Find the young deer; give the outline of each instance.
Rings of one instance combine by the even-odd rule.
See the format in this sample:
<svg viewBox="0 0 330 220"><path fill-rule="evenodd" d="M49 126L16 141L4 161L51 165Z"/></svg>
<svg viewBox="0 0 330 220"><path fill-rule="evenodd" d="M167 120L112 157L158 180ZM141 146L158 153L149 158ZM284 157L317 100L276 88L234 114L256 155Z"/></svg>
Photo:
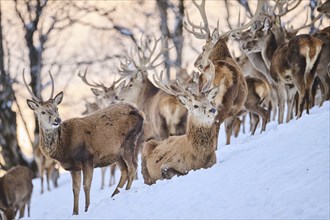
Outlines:
<svg viewBox="0 0 330 220"><path fill-rule="evenodd" d="M316 38L306 34L296 36L287 43L280 47L278 47L275 36L271 29L272 24L269 18L265 16L264 20L260 26L252 26L249 32L251 32L245 40L245 50L249 52L261 52L264 61L270 71L270 75L275 83L277 89L279 101L279 123L283 123L285 102L286 96L288 101L288 107L287 123L290 119L290 113L292 112L293 100L295 94L298 89L299 98L297 118L301 117L304 106L306 104L307 113L309 112L310 96L311 88L314 78L322 47L322 41ZM290 91L287 96L285 86L290 87Z"/></svg>
<svg viewBox="0 0 330 220"><path fill-rule="evenodd" d="M216 154L215 154L218 132L215 132L214 122L217 111L213 101L218 91L218 87L213 87L211 82L206 82L201 88L195 89L194 85L190 85L186 91L179 82L177 86L178 90L174 90L168 83L168 79L162 82L162 72L160 76L154 75L154 81L163 90L175 96L178 100L188 111L187 131L185 135L177 136L172 136L162 141L151 140L147 142L143 148L142 155L142 172L145 183L149 185L153 184L160 179L169 179L176 175L185 175L191 170L212 167L216 162Z"/></svg>
<svg viewBox="0 0 330 220"><path fill-rule="evenodd" d="M54 84L51 74L52 90L50 99L46 101L42 101L35 96L27 85L23 71L23 77L25 85L33 99L27 101L28 106L34 111L39 121L40 147L44 154L58 161L64 169L70 171L72 179L72 183L74 199L73 214L78 214L79 195L81 182L81 170L83 174L83 183L85 195L85 211L87 211L90 203L90 190L94 168L107 166L113 163L117 163L121 171L121 175L120 180L112 196L118 193L127 181L126 190L130 189L133 180L137 169L137 159L135 155L136 145L137 140L142 130L144 118L143 113L134 107L128 104L115 104L81 118L73 118L62 121L59 115L57 106L62 102L63 96L62 91L53 98Z"/></svg>
<svg viewBox="0 0 330 220"><path fill-rule="evenodd" d="M230 32L223 34L225 35L220 36L217 29L213 30L212 37L209 28L205 8L205 1L203 0L199 6L194 0L193 2L199 11L203 20L204 26L196 25L191 22L188 15L187 20L191 28L188 28L187 23L185 26L187 31L193 34L197 39L205 39L206 43L203 47L203 52L198 57L194 64L201 72L205 72L204 68L206 67L209 59L214 64L215 74L213 81L213 85L219 87L219 91L214 101L217 107L218 112L217 119L217 125L218 129L225 120L226 134L226 144L230 144L230 138L232 131L232 126L236 118L244 108L244 104L247 96L247 87L246 82L240 68L230 54L225 39ZM201 77L202 82L205 82L205 76L207 79L207 74L202 74ZM258 3L258 10L261 10L261 4ZM238 29L245 28L245 25ZM196 31L197 28L200 31Z"/></svg>
<svg viewBox="0 0 330 220"><path fill-rule="evenodd" d="M33 173L31 169L27 167L23 166L17 166L10 169L4 176L0 178L0 210L4 212L5 215L8 220L15 219L16 214L18 210L20 210L19 217L20 218L24 217L25 207L27 204L28 212L28 217L30 217L30 206L31 198L33 187L32 181L33 177ZM1 212L0 214L0 220L1 218Z"/></svg>

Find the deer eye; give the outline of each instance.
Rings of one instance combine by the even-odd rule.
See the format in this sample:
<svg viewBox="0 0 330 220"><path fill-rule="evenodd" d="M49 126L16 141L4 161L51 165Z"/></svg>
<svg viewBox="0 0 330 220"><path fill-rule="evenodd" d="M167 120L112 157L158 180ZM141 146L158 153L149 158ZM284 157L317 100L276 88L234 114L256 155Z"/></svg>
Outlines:
<svg viewBox="0 0 330 220"><path fill-rule="evenodd" d="M44 111L40 112L43 114L46 114L46 112Z"/></svg>
<svg viewBox="0 0 330 220"><path fill-rule="evenodd" d="M195 105L192 107L197 108L198 108L198 105Z"/></svg>
<svg viewBox="0 0 330 220"><path fill-rule="evenodd" d="M129 87L132 87L133 85L134 84L130 84Z"/></svg>

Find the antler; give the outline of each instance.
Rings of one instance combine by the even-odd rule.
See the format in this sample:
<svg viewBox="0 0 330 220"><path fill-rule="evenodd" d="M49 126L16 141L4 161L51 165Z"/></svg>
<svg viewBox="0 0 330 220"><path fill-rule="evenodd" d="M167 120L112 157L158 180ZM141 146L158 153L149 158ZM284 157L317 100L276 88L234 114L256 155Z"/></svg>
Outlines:
<svg viewBox="0 0 330 220"><path fill-rule="evenodd" d="M86 77L87 73L87 69L88 69L87 67L84 73L85 74L81 74L79 70L78 75L81 78L84 83L92 87L96 87L97 89L97 87L102 88L105 92L106 90L106 86L103 86L105 85L101 83L97 83L93 82L93 84L89 82L88 81Z"/></svg>
<svg viewBox="0 0 330 220"><path fill-rule="evenodd" d="M187 31L193 34L196 38L201 39L206 39L210 38L210 31L208 26L208 22L205 10L205 0L202 1L200 5L199 6L195 0L193 0L193 3L199 11L203 21L203 26L194 24L190 19L188 12L186 12L187 17L187 21L187 22L186 23L184 20L184 26ZM191 27L191 29L189 29L187 25L188 25L187 23L188 22ZM196 32L195 29L197 29L201 32Z"/></svg>
<svg viewBox="0 0 330 220"><path fill-rule="evenodd" d="M319 15L318 13L318 17L317 15L308 25L307 22L307 18L305 24L302 26L298 28L294 29L291 27L290 32L295 33L297 33L301 30L305 28L310 27L316 23L314 22L316 22L324 15L320 13Z"/></svg>
<svg viewBox="0 0 330 220"><path fill-rule="evenodd" d="M290 7L292 3L293 5L292 1L291 3L287 0L276 0L276 4L274 10L272 11L275 11L277 7L278 11L278 12L277 16L281 17L285 15L293 10L298 7L298 5L303 1L301 0L296 1L296 4L290 8L288 7Z"/></svg>
<svg viewBox="0 0 330 220"><path fill-rule="evenodd" d="M170 86L170 81L167 76L167 74L163 74L163 70L162 70L159 75L157 73L153 74L153 80L156 85L161 89L167 93L175 96L180 95L189 95L189 93L185 90L183 85L177 80L176 82L177 84L177 88L179 91L174 90L172 86L171 84ZM165 75L165 77L162 76Z"/></svg>
<svg viewBox="0 0 330 220"><path fill-rule="evenodd" d="M187 12L187 22L184 22L184 26L187 31L193 34L196 38L201 39L209 39L210 37L210 30L209 30L207 18L205 10L205 0L202 1L200 5L197 4L195 0L193 2L199 11L203 21L204 26L200 25L197 25L191 22L190 17L189 19L189 15ZM254 15L247 24L244 25L236 28L224 33L219 37L224 38L225 38L229 36L233 31L238 32L243 30L249 27L258 19L260 19L259 16L262 11L265 1L263 0L258 0L257 7L257 8ZM192 28L188 28L187 23L188 22L191 27ZM195 29L199 29L200 31L201 32L196 32Z"/></svg>
<svg viewBox="0 0 330 220"><path fill-rule="evenodd" d="M197 96L201 94L199 93L206 93L212 89L214 87L213 82L215 74L215 68L213 63L209 60L208 59L208 64L205 69L203 73L206 79L206 82L202 85L200 85L200 81L199 79L200 75L199 73L194 71L192 74L192 78L189 83L186 89L179 80L176 80L176 84L175 85L171 85L167 75L165 73L165 77L163 77L163 69L158 76L157 72L153 76L153 80L154 82L159 88L168 93L175 96L179 95L190 96L195 95Z"/></svg>
<svg viewBox="0 0 330 220"><path fill-rule="evenodd" d="M23 80L26 87L28 91L32 97L33 100L38 102L42 101L40 99L35 96L27 83L25 77L25 69L23 69Z"/></svg>
<svg viewBox="0 0 330 220"><path fill-rule="evenodd" d="M130 50L129 56L125 58L125 61L120 63L120 68L118 68L118 72L119 72L122 78L128 77L132 77L140 71L142 74L146 74L148 70L154 69L163 63L163 60L158 63L156 63L165 50L169 50L162 45L161 49L156 53L159 43L162 39L161 37L157 39L153 34L153 39L147 38L143 41L143 35L141 38L138 45L137 43L134 48ZM153 44L150 43L153 42Z"/></svg>

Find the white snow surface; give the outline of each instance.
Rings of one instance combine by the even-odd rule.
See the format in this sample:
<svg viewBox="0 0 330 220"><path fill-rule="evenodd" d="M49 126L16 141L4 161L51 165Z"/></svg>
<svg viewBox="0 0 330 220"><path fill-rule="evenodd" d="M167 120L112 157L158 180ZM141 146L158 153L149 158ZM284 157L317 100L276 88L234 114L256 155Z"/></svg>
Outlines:
<svg viewBox="0 0 330 220"><path fill-rule="evenodd" d="M76 216L72 216L73 198L70 173L66 172L60 175L59 187L40 195L40 179L33 180L34 188L31 207L31 217L26 219L330 219L329 203L330 159L329 150L330 142L330 105L327 101L322 107L314 107L308 116L305 112L299 120L295 119L286 124L278 125L276 121L268 123L266 131L259 135L260 127L254 136L241 133L238 138L232 138L232 145L224 146L225 140L224 129L221 128L217 153L217 162L213 167L190 172L185 176L175 177L170 180L162 180L151 186L144 185L139 161L139 179L134 181L130 190L123 190L111 199L114 186L100 190L101 170L95 168L91 192L91 203L88 211L84 212L84 196L83 187L81 187L79 206L80 213ZM116 175L116 181L120 180L118 169ZM109 176L105 176L108 183Z"/></svg>

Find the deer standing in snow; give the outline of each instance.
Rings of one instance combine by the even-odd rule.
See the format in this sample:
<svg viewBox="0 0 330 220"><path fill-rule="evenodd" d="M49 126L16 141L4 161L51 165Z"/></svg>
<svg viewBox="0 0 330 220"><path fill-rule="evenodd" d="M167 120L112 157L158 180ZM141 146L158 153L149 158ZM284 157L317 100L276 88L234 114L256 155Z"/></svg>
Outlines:
<svg viewBox="0 0 330 220"><path fill-rule="evenodd" d="M58 161L64 169L70 171L72 179L72 184L74 199L73 214L76 215L79 211L79 195L81 183L81 171L83 174L83 184L85 195L85 211L87 211L90 203L90 190L94 168L107 166L113 163L117 163L121 172L120 180L112 196L119 193L119 188L122 188L127 182L126 190L130 189L133 180L136 173L137 165L137 159L135 155L136 145L137 140L143 128L144 114L133 106L128 104L115 104L100 110L81 118L73 118L62 121L58 112L58 105L62 102L63 96L63 92L58 93L53 99L54 83L51 73L52 91L49 100L43 101L37 98L32 92L26 82L23 71L23 77L25 85L32 97L32 100L28 99L27 103L30 109L34 111L38 119L40 129L39 130L40 148L44 154Z"/></svg>

